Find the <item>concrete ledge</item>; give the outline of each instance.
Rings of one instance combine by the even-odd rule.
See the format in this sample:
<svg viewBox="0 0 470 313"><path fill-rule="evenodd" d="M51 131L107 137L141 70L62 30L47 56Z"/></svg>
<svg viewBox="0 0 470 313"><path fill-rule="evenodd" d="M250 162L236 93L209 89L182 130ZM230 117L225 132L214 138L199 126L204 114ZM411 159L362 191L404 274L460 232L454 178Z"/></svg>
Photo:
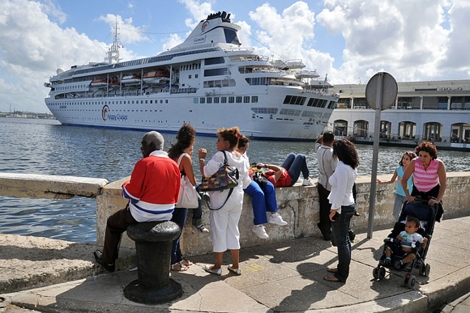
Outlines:
<svg viewBox="0 0 470 313"><path fill-rule="evenodd" d="M239 223L240 235L240 242L243 247L250 247L275 242L279 242L291 239L321 235L317 226L319 215L319 203L316 185L316 178L313 186L305 187L298 183L292 187L276 188L276 194L279 212L288 223L288 226L281 227L266 223L266 230L270 238L266 240L260 239L252 231L253 215L250 196L244 196L243 211ZM461 172L459 173L447 173L447 189L444 199L445 217L456 217L468 214L468 203L470 203L470 195L467 191L470 184L470 173ZM110 183L103 188L101 195L97 196L97 245L103 244L106 221L109 216L126 205L127 200L122 199L121 184L129 178L127 177L118 181ZM374 229L392 226L395 221L392 215L395 193L395 185L390 183L385 185L377 185L375 200L374 223ZM199 255L212 252L212 243L208 234L201 233L191 226L192 218L192 213L190 209L181 241L181 246L184 256ZM359 231L367 231L369 218L370 188L371 176L361 176L356 179L357 191L357 210L361 215L352 219L352 228ZM203 207L203 222L209 226L209 218L210 212L204 202ZM121 246L130 248L134 247L134 243L124 234ZM378 175L380 180L388 180L392 174Z"/></svg>
<svg viewBox="0 0 470 313"><path fill-rule="evenodd" d="M105 271L96 264L92 252L99 248L93 244L76 243L40 237L28 236L23 236L0 234L0 247L1 251L0 266L0 293L23 290L38 287L51 285L97 275ZM122 270L127 268L135 263L135 253L133 249L120 248L120 257L117 270Z"/></svg>
<svg viewBox="0 0 470 313"><path fill-rule="evenodd" d="M5 173L0 173L0 196L7 196L33 198L60 199L68 199L76 196L95 197L101 193L101 189L109 182L106 179L68 176L43 175L29 174Z"/></svg>

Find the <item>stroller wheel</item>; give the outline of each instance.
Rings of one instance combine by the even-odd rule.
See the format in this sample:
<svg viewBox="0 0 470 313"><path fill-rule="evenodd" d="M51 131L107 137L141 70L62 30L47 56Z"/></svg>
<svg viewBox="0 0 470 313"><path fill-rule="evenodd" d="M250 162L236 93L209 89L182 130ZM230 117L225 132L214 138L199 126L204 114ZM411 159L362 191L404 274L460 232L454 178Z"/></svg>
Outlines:
<svg viewBox="0 0 470 313"><path fill-rule="evenodd" d="M408 288L413 289L415 289L416 281L416 280L415 276L411 275L408 280L407 284Z"/></svg>
<svg viewBox="0 0 470 313"><path fill-rule="evenodd" d="M379 279L379 267L375 267L373 270L373 275L374 279Z"/></svg>
<svg viewBox="0 0 470 313"><path fill-rule="evenodd" d="M381 279L381 280L385 278L386 271L384 267L381 267L379 270L379 279Z"/></svg>
<svg viewBox="0 0 470 313"><path fill-rule="evenodd" d="M429 277L430 271L430 266L431 265L427 264L421 268L421 272L420 270L422 276Z"/></svg>

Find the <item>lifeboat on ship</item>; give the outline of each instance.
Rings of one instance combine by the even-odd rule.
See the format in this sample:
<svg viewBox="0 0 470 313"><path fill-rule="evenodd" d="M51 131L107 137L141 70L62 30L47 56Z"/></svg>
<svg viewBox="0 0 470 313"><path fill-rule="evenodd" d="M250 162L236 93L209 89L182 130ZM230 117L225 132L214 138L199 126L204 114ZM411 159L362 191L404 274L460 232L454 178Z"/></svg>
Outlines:
<svg viewBox="0 0 470 313"><path fill-rule="evenodd" d="M139 85L141 82L141 76L138 74L132 74L130 75L124 75L121 80L122 84L126 86Z"/></svg>
<svg viewBox="0 0 470 313"><path fill-rule="evenodd" d="M162 70L157 70L155 71L150 71L144 74L143 79L144 82L148 84L164 84L170 81L170 74L168 71Z"/></svg>
<svg viewBox="0 0 470 313"><path fill-rule="evenodd" d="M118 78L117 77L113 77L113 79L109 82L109 86L113 88L116 88L120 86L120 82Z"/></svg>
<svg viewBox="0 0 470 313"><path fill-rule="evenodd" d="M96 78L92 80L91 85L92 86L96 87L100 87L107 86L108 84L108 82L106 78Z"/></svg>

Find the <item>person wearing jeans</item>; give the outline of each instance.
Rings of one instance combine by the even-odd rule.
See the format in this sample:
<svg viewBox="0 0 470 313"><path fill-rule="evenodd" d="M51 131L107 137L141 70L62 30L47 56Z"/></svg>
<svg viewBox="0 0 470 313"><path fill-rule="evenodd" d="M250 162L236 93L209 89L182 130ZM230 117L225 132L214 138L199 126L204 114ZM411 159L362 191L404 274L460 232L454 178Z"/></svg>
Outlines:
<svg viewBox="0 0 470 313"><path fill-rule="evenodd" d="M333 154L338 160L337 168L328 181L331 186L331 191L328 197L331 206L330 215L329 215L332 226L332 235L337 247L338 255L338 266L326 270L334 275L326 275L324 279L331 282L346 282L349 275L349 268L351 260L351 243L349 235L350 219L355 213L355 203L353 193L353 187L357 174L356 168L359 164L359 158L355 147L353 143L346 139L342 139L334 142L333 147Z"/></svg>
<svg viewBox="0 0 470 313"><path fill-rule="evenodd" d="M332 223L332 234L334 238L335 242L337 246L338 256L338 264L334 276L337 280L332 281L338 281L345 282L349 275L349 268L351 260L351 242L349 238L350 221L355 212L355 204L347 206L341 206L341 214L336 214L333 222Z"/></svg>
<svg viewBox="0 0 470 313"><path fill-rule="evenodd" d="M269 237L265 229L264 224L268 223L266 212L271 212L269 223L281 226L287 225L278 212L277 202L275 192L275 188L273 184L263 177L262 181L256 179L255 167L250 167L249 171L251 180L250 184L243 191L252 198L252 206L254 217L254 225L252 229L255 234L262 239L268 239ZM250 141L248 137L244 135L240 135L237 147L237 151L243 155L247 160L248 165L249 163L247 153L250 143Z"/></svg>
<svg viewBox="0 0 470 313"><path fill-rule="evenodd" d="M307 165L305 156L301 154L296 155L291 152L281 166L266 164L258 163L257 166L261 168L267 168L268 170L264 174L267 179L276 187L289 187L294 185L302 174L304 179L302 185L307 186L313 185L313 184L309 177L309 171Z"/></svg>
<svg viewBox="0 0 470 313"><path fill-rule="evenodd" d="M268 182L259 184L253 180L244 191L244 192L252 197L252 205L254 217L254 225L252 229L254 233L263 239L268 239L269 237L265 230L264 224L268 223L266 212L271 212L269 219L269 223L284 226L288 223L284 221L278 211L274 185L270 182Z"/></svg>

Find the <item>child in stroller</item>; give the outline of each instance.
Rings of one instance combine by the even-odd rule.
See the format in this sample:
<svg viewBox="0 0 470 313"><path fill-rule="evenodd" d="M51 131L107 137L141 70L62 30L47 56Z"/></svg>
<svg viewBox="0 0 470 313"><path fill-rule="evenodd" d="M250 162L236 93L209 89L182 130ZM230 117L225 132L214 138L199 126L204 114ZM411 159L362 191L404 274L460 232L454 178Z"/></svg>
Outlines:
<svg viewBox="0 0 470 313"><path fill-rule="evenodd" d="M433 205L429 205L429 199L415 198L415 202L408 202L404 204L401 214L392 231L385 240L385 245L383 254L380 259L378 264L373 271L373 278L382 280L385 277L386 272L385 268L392 270L401 270L407 272L404 281L404 285L414 290L416 281L416 277L411 274L414 268L419 268L420 275L428 277L430 272L430 265L425 263L426 254L429 247L433 232L435 222L440 221L443 211L442 204ZM403 237L406 233L407 224L414 229L407 232L409 233L415 232L421 236L423 241L421 243L418 236L413 236L418 238L414 248L411 243L411 251L403 251L398 237ZM413 224L406 222L413 216ZM386 259L390 256L390 262Z"/></svg>
<svg viewBox="0 0 470 313"><path fill-rule="evenodd" d="M382 263L386 266L390 266L392 261L391 258L392 254L397 258L393 266L398 269L402 269L416 258L415 250L420 248L425 249L427 244L428 238L422 236L418 231L420 228L420 222L418 218L409 215L406 220L405 230L401 231L396 238L398 240L393 240L393 238L387 238L390 240L385 245L384 251L385 257Z"/></svg>

